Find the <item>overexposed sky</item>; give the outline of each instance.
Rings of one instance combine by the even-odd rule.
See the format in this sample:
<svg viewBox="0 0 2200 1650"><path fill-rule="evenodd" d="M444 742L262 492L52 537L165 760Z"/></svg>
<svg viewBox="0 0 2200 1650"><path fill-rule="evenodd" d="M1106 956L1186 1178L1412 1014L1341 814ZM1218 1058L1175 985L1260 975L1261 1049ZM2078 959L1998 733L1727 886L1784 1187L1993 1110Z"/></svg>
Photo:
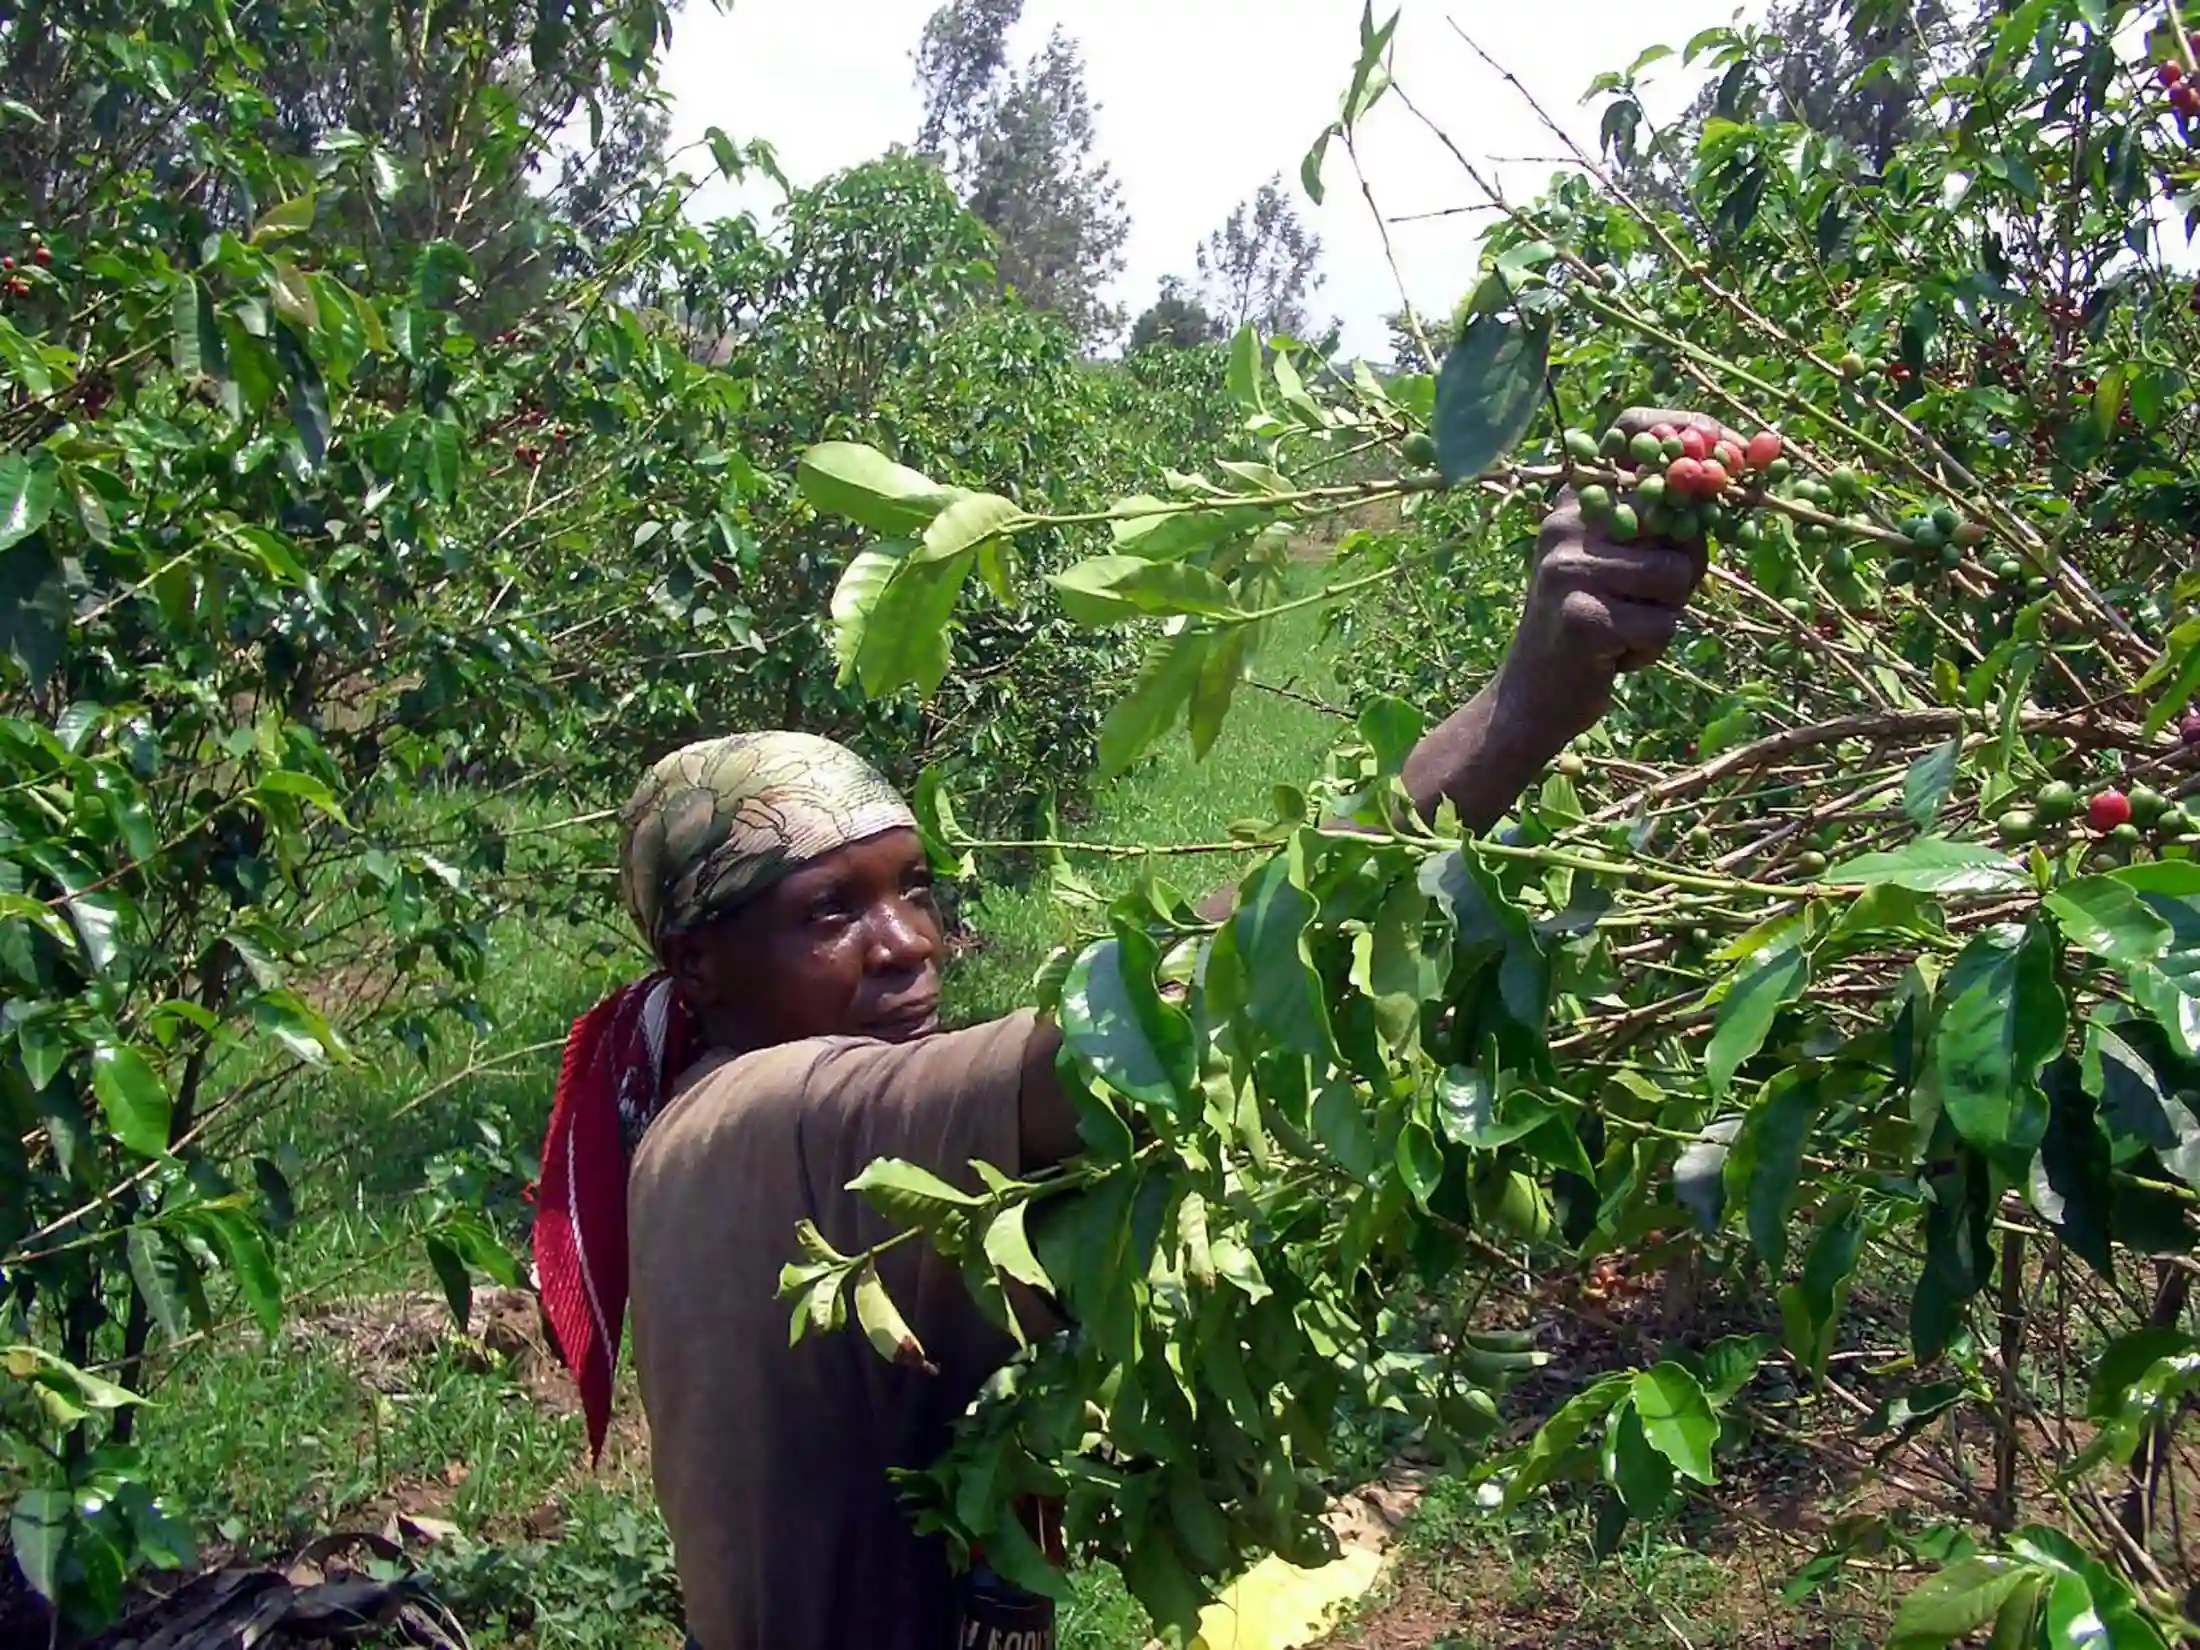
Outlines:
<svg viewBox="0 0 2200 1650"><path fill-rule="evenodd" d="M1397 290L1370 213L1340 147L1332 146L1326 204L1316 207L1299 191L1298 166L1315 135L1333 118L1357 53L1358 0L1031 0L1011 46L1024 57L1058 24L1082 43L1103 151L1132 216L1125 271L1110 295L1135 317L1167 274L1193 275L1195 246L1268 177L1278 172L1322 244L1325 282L1311 309L1343 319L1346 352L1387 355L1383 314L1397 307ZM689 0L662 63L678 145L716 124L737 140L768 139L798 186L912 140L921 117L910 54L937 0L736 0L727 11ZM1645 46L1673 44L1736 15L1733 0L1406 0L1394 56L1400 85L1471 160L1500 159L1493 175L1519 200L1539 190L1559 149L1522 98L1452 33L1455 19L1593 153L1599 106L1580 101L1597 71L1625 68ZM1396 99L1385 99L1363 126L1360 151L1386 217L1475 204L1478 193L1443 148ZM1415 305L1445 314L1471 281L1482 213L1392 225L1393 243ZM1673 58L1648 70L1646 101L1660 120L1684 106L1699 78ZM699 214L770 209L775 189L715 184L697 198Z"/></svg>

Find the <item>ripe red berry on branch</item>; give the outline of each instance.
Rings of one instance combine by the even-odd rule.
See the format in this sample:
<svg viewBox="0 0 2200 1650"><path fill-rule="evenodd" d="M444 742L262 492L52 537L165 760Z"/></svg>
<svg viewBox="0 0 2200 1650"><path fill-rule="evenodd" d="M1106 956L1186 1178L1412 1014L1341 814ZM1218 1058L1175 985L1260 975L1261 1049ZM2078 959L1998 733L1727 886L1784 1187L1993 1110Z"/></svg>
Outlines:
<svg viewBox="0 0 2200 1650"><path fill-rule="evenodd" d="M2182 65L2171 59L2160 64L2157 69L2157 78L2164 87L2174 87L2183 79Z"/></svg>
<svg viewBox="0 0 2200 1650"><path fill-rule="evenodd" d="M1679 432L1684 457L1700 462L1709 456L1709 440L1700 428L1692 426Z"/></svg>
<svg viewBox="0 0 2200 1650"><path fill-rule="evenodd" d="M2190 117L2200 113L2200 87L2189 81L2179 84L2170 91L2170 102L2174 110L2181 115Z"/></svg>
<svg viewBox="0 0 2200 1650"><path fill-rule="evenodd" d="M1765 469L1781 456L1783 449L1782 437L1776 432L1768 430L1759 432L1751 438L1745 453L1748 468L1760 470Z"/></svg>
<svg viewBox="0 0 2200 1650"><path fill-rule="evenodd" d="M33 249L32 254L33 262L42 268L52 267L53 255L50 248L44 245L39 245Z"/></svg>
<svg viewBox="0 0 2200 1650"><path fill-rule="evenodd" d="M1666 473L1667 484L1671 490L1685 497L1694 497L1703 486L1705 464L1699 459L1685 454L1671 461Z"/></svg>
<svg viewBox="0 0 2200 1650"><path fill-rule="evenodd" d="M2105 834L2131 821L2133 811L2129 799L2122 791L2112 788L2096 794L2088 803L2088 822L2094 831Z"/></svg>
<svg viewBox="0 0 2200 1650"><path fill-rule="evenodd" d="M1730 479L1728 469L1721 460L1714 458L1704 462L1700 469L1699 496L1706 498L1716 498L1726 487Z"/></svg>

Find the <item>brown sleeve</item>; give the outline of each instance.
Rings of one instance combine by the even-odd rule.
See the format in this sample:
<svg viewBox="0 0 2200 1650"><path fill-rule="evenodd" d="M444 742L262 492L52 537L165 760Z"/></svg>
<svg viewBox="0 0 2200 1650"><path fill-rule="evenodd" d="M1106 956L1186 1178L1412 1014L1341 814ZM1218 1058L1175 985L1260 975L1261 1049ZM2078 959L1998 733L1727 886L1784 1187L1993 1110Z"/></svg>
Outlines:
<svg viewBox="0 0 2200 1650"><path fill-rule="evenodd" d="M969 1165L981 1160L1014 1177L1027 1171L1020 1112L1028 1057L1039 1024L1035 1012L1024 1011L975 1027L902 1044L835 1040L810 1066L802 1095L803 1132L809 1139L834 1139L833 1157L858 1168L878 1158L906 1159L969 1191L983 1189Z"/></svg>

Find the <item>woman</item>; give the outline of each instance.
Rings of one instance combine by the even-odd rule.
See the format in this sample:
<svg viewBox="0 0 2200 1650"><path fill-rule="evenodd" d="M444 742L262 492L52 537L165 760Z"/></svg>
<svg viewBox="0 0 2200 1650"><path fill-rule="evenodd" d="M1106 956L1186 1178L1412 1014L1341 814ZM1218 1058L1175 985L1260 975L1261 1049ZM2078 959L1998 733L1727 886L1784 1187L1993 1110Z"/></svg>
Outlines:
<svg viewBox="0 0 2200 1650"><path fill-rule="evenodd" d="M945 1650L957 1609L943 1548L916 1536L896 1504L888 1472L930 1464L980 1385L1014 1350L968 1298L955 1272L916 1244L889 1252L880 1269L937 1370L889 1365L856 1335L810 1337L792 1348L776 1280L805 1218L843 1253L870 1247L892 1231L846 1184L877 1157L905 1158L975 1191L974 1161L1023 1176L1076 1151L1076 1115L1054 1078L1058 1033L1030 1011L954 1033L939 1030L942 929L913 815L884 779L846 748L800 733L755 733L692 745L656 763L624 812L622 892L662 971L614 996L575 1025L545 1151L535 1255L546 1315L582 1390L592 1446L601 1449L629 1280L656 1490L672 1534L694 1640L705 1650ZM1491 825L1547 761L1604 712L1615 675L1658 658L1704 571L1701 545L1608 542L1564 496L1545 522L1522 622L1497 678L1418 746L1404 770L1409 792L1426 813L1449 798L1470 830ZM1713 420L1636 410L1621 428L1690 423L1732 440Z"/></svg>

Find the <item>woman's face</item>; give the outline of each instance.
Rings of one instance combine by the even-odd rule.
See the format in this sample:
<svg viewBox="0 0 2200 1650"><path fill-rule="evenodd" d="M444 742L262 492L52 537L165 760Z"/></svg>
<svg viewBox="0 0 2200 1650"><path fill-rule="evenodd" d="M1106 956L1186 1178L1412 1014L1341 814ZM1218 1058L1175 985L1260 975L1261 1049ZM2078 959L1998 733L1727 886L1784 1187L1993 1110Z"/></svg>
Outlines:
<svg viewBox="0 0 2200 1650"><path fill-rule="evenodd" d="M733 1040L750 1049L822 1035L864 1036L899 1043L937 1030L943 933L932 891L932 875L917 832L899 828L832 851L805 865L716 923L666 942L666 962L715 1041Z"/></svg>

